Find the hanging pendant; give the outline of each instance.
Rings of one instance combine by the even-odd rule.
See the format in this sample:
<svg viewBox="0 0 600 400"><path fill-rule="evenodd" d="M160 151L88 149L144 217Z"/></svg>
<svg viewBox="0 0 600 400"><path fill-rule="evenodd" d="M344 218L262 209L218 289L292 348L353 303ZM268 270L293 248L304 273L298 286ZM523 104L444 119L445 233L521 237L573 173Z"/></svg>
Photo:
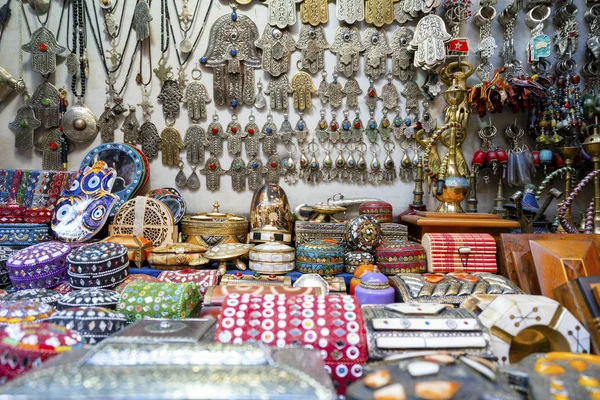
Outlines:
<svg viewBox="0 0 600 400"><path fill-rule="evenodd" d="M249 189L254 191L258 189L262 185L263 181L263 176L264 170L262 160L258 157L252 157L248 162L246 169L247 169L248 185Z"/></svg>
<svg viewBox="0 0 600 400"><path fill-rule="evenodd" d="M296 124L295 135L297 139L298 143L305 143L307 140L309 135L309 131L307 127L307 125L303 118L301 113L301 115L299 119Z"/></svg>
<svg viewBox="0 0 600 400"><path fill-rule="evenodd" d="M295 46L301 51L301 68L309 73L314 74L324 69L324 51L329 48L329 44L327 41L324 30L322 26L312 27L314 26L304 24L301 29L299 39Z"/></svg>
<svg viewBox="0 0 600 400"><path fill-rule="evenodd" d="M282 168L280 156L276 155L271 155L267 160L265 171L265 184L274 184L278 185L279 183L283 168Z"/></svg>
<svg viewBox="0 0 600 400"><path fill-rule="evenodd" d="M79 100L63 115L61 126L66 137L71 141L75 143L84 143L94 139L98 132L97 120L95 115Z"/></svg>
<svg viewBox="0 0 600 400"><path fill-rule="evenodd" d="M409 47L414 53L414 66L426 70L433 70L439 65L444 63L446 59L446 44L452 37L446 30L446 26L443 19L439 16L434 14L430 14L419 20L413 38L409 43Z"/></svg>
<svg viewBox="0 0 600 400"><path fill-rule="evenodd" d="M197 68L192 69L192 76L193 80L187 87L183 101L187 105L188 111L188 117L193 121L197 122L197 121L206 119L207 115L207 104L211 103L212 100L204 84L200 81L201 77L201 71Z"/></svg>
<svg viewBox="0 0 600 400"><path fill-rule="evenodd" d="M238 105L244 104L253 105L255 98L254 86L255 82L255 73L254 69L260 67L261 59L255 44L259 37L258 30L253 20L247 16L238 13L236 10L219 18L212 24L208 48L204 56L200 59L203 64L213 69L213 98L217 105L229 105L234 102Z"/></svg>
<svg viewBox="0 0 600 400"><path fill-rule="evenodd" d="M317 26L328 22L328 7L327 0L302 0L300 3L300 18L302 23L309 24L313 26Z"/></svg>
<svg viewBox="0 0 600 400"><path fill-rule="evenodd" d="M370 84L366 95L365 96L365 102L370 112L373 112L377 106L377 103L379 99L379 97L373 83L373 81L370 81Z"/></svg>
<svg viewBox="0 0 600 400"><path fill-rule="evenodd" d="M191 52L193 48L193 44L191 40L187 37L184 37L180 43L179 46L180 52L185 53L189 53Z"/></svg>
<svg viewBox="0 0 600 400"><path fill-rule="evenodd" d="M129 105L129 112L122 125L121 130L124 134L124 143L129 144L136 144L138 140L140 126L136 116L136 107L132 105Z"/></svg>
<svg viewBox="0 0 600 400"><path fill-rule="evenodd" d="M227 144L229 154L237 156L242 153L242 142L241 138L242 132L242 127L238 120L237 115L233 114L232 117L232 121L228 124L226 132Z"/></svg>
<svg viewBox="0 0 600 400"><path fill-rule="evenodd" d="M193 124L188 127L185 135L184 142L186 153L186 159L190 165L198 165L204 163L204 151L207 144L206 134L203 128L197 124Z"/></svg>
<svg viewBox="0 0 600 400"><path fill-rule="evenodd" d="M268 25L276 27L283 29L287 27L295 25L296 21L296 0L269 0L268 3L269 12Z"/></svg>
<svg viewBox="0 0 600 400"><path fill-rule="evenodd" d="M344 95L342 85L338 81L338 73L334 71L333 76L333 81L329 85L328 92L329 102L332 108L336 109L342 106L343 96Z"/></svg>
<svg viewBox="0 0 600 400"><path fill-rule="evenodd" d="M171 126L167 126L161 133L160 149L162 154L162 161L163 165L172 166L178 165L181 159L180 154L181 150L184 149L185 145L182 140L178 130Z"/></svg>
<svg viewBox="0 0 600 400"><path fill-rule="evenodd" d="M365 15L364 0L336 0L336 15L338 20L351 24L364 20Z"/></svg>
<svg viewBox="0 0 600 400"><path fill-rule="evenodd" d="M396 114L393 121L393 127L392 129L394 137L398 140L403 140L404 138L404 130L403 119L401 115L401 111L399 106L396 110Z"/></svg>
<svg viewBox="0 0 600 400"><path fill-rule="evenodd" d="M332 119L329 125L328 130L328 137L331 142L335 144L336 143L340 140L340 136L339 125L336 118L337 113L334 111L332 111Z"/></svg>
<svg viewBox="0 0 600 400"><path fill-rule="evenodd" d="M284 74L280 76L275 78L271 78L266 92L270 97L270 107L272 110L283 111L287 110L289 106L289 94L292 93L292 89L289 83L288 76Z"/></svg>
<svg viewBox="0 0 600 400"><path fill-rule="evenodd" d="M321 179L325 182L329 182L335 179L337 175L337 171L333 169L334 165L333 161L331 157L331 152L333 145L329 148L325 148L326 155L323 160L321 170Z"/></svg>
<svg viewBox="0 0 600 400"><path fill-rule="evenodd" d="M151 160L157 157L159 151L161 139L155 124L148 120L143 123L139 129L139 135L136 141L141 144L141 148L146 157Z"/></svg>
<svg viewBox="0 0 600 400"><path fill-rule="evenodd" d="M67 57L66 63L67 69L67 73L72 76L76 76L80 70L80 61L78 55L73 52L71 52Z"/></svg>
<svg viewBox="0 0 600 400"><path fill-rule="evenodd" d="M372 113L371 112L371 116L367 124L365 131L366 136L370 143L377 143L377 142L379 135L379 129L376 121Z"/></svg>
<svg viewBox="0 0 600 400"><path fill-rule="evenodd" d="M38 14L42 15L47 13L49 11L50 5L50 0L29 0L28 3L31 8Z"/></svg>
<svg viewBox="0 0 600 400"><path fill-rule="evenodd" d="M378 133L384 143L390 140L391 122L387 116L387 110L384 109L383 114L384 114L381 121L379 126Z"/></svg>
<svg viewBox="0 0 600 400"><path fill-rule="evenodd" d="M187 177L184 172L184 163L181 161L178 163L179 171L176 176L175 180L175 184L177 188L182 188L186 187L187 183Z"/></svg>
<svg viewBox="0 0 600 400"><path fill-rule="evenodd" d="M258 91L256 96L254 100L254 107L258 109L263 109L266 105L266 100L263 93L263 85L261 81L259 80L258 84L257 82L257 87Z"/></svg>
<svg viewBox="0 0 600 400"><path fill-rule="evenodd" d="M383 176L386 181L392 182L396 179L397 175L395 163L392 157L392 154L395 147L393 142L389 141L384 144L384 148L387 154L384 163L384 171Z"/></svg>
<svg viewBox="0 0 600 400"><path fill-rule="evenodd" d="M293 75L291 86L291 90L293 95L293 100L294 108L301 111L312 108L312 96L316 91L313 85L312 77L306 72L300 71Z"/></svg>
<svg viewBox="0 0 600 400"><path fill-rule="evenodd" d="M320 112L321 117L317 124L317 126L315 130L315 134L321 144L323 144L329 139L328 124L325 118L326 113L324 109L323 108Z"/></svg>
<svg viewBox="0 0 600 400"><path fill-rule="evenodd" d="M384 74L387 69L387 57L392 54L392 50L389 45L385 31L382 29L378 29L370 27L365 30L363 37L363 43L365 58L365 74L369 79L374 80L378 79Z"/></svg>
<svg viewBox="0 0 600 400"><path fill-rule="evenodd" d="M334 168L333 175L335 179L337 179L341 180L343 178L344 174L344 170L346 167L346 160L344 159L343 152L344 148L341 146L337 147L338 153L338 155L334 164L335 170Z"/></svg>
<svg viewBox="0 0 600 400"><path fill-rule="evenodd" d="M350 182L355 182L356 172L356 161L354 157L353 152L352 150L349 150L349 154L345 161L344 171L343 172L342 179L343 179Z"/></svg>
<svg viewBox="0 0 600 400"><path fill-rule="evenodd" d="M158 62L158 67L154 68L153 71L158 79L160 80L161 84L168 80L173 80L174 76L171 66L167 65L168 61L167 57L165 57L165 54L162 54Z"/></svg>
<svg viewBox="0 0 600 400"><path fill-rule="evenodd" d="M348 78L350 77L359 70L359 66L360 52L364 51L365 49L360 39L360 35L358 27L340 26L336 32L334 41L329 50L336 55L336 62L337 60L336 70L341 74Z"/></svg>
<svg viewBox="0 0 600 400"><path fill-rule="evenodd" d="M232 185L233 190L237 192L241 192L245 190L246 186L246 165L244 161L241 157L236 157L232 160L230 168L227 172L231 177Z"/></svg>
<svg viewBox="0 0 600 400"><path fill-rule="evenodd" d="M32 54L32 70L43 75L47 75L55 72L56 68L56 54L61 54L67 49L58 44L52 32L43 26L31 34L31 38L30 42L22 46L22 50Z"/></svg>
<svg viewBox="0 0 600 400"><path fill-rule="evenodd" d="M298 180L298 173L296 165L293 159L293 154L296 148L292 147L292 150L288 150L288 157L285 161L283 165L285 170L284 171L284 181L288 184L295 184Z"/></svg>
<svg viewBox="0 0 600 400"><path fill-rule="evenodd" d="M398 108L399 98L399 94L396 86L392 82L392 77L391 73L388 77L388 83L383 86L381 94L382 101L384 109L391 110Z"/></svg>
<svg viewBox="0 0 600 400"><path fill-rule="evenodd" d="M353 137L352 125L349 119L349 110L345 109L347 110L343 110L344 118L341 124L342 131L341 132L341 138L342 142L347 143L351 141Z"/></svg>
<svg viewBox="0 0 600 400"><path fill-rule="evenodd" d="M365 23L374 25L377 27L381 27L384 25L393 23L395 15L394 12L394 2L398 0L365 0Z"/></svg>
<svg viewBox="0 0 600 400"><path fill-rule="evenodd" d="M362 142L362 140L364 128L363 124L359 116L360 111L356 108L355 113L356 115L353 121L352 128L352 141L357 142Z"/></svg>
<svg viewBox="0 0 600 400"><path fill-rule="evenodd" d="M255 117L252 115L250 115L249 120L244 129L244 133L242 134L242 138L244 141L245 146L246 154L249 158L257 156L259 154L260 146L260 139L262 138L262 134L259 132L259 128L255 121Z"/></svg>
<svg viewBox="0 0 600 400"><path fill-rule="evenodd" d="M397 77L401 81L403 82L413 77L415 73L413 62L413 53L409 49L409 44L413 38L413 31L406 27L401 27L394 31L391 42L392 54L392 74Z"/></svg>
<svg viewBox="0 0 600 400"><path fill-rule="evenodd" d="M192 168L192 172L188 178L187 179L187 187L193 190L196 190L200 188L201 184L199 176L197 174L196 169L196 165L192 164L191 167Z"/></svg>
<svg viewBox="0 0 600 400"><path fill-rule="evenodd" d="M163 84L159 95L156 100L163 102L163 113L165 118L169 121L174 120L180 111L180 103L183 98L180 86L177 82L173 80L167 79Z"/></svg>
<svg viewBox="0 0 600 400"><path fill-rule="evenodd" d="M317 91L317 96L319 99L321 103L322 107L329 102L329 84L327 81L327 72L324 71L320 73L322 78Z"/></svg>
<svg viewBox="0 0 600 400"><path fill-rule="evenodd" d="M115 17L113 13L111 12L106 12L104 15L104 19L105 27L107 32L113 39L116 38L118 31L119 26Z"/></svg>
<svg viewBox="0 0 600 400"><path fill-rule="evenodd" d="M287 145L291 144L292 140L293 137L295 133L293 128L290 122L288 117L289 117L287 112L285 112L283 116L284 116L284 119L279 129L279 134L282 141L285 145Z"/></svg>
<svg viewBox="0 0 600 400"><path fill-rule="evenodd" d="M412 177L412 162L409 157L407 151L407 149L401 145L401 146L403 150L403 155L400 162L400 178L405 181L411 179Z"/></svg>
<svg viewBox="0 0 600 400"><path fill-rule="evenodd" d="M100 131L101 139L103 143L114 142L115 140L115 131L118 127L116 117L113 113L109 104L107 102L105 105L105 110L99 118L98 122L98 126Z"/></svg>
<svg viewBox="0 0 600 400"><path fill-rule="evenodd" d="M35 113L36 118L40 121L43 127L48 128L59 126L60 122L59 104L60 96L58 89L49 82L46 81L39 84L36 88L29 102Z"/></svg>
<svg viewBox="0 0 600 400"><path fill-rule="evenodd" d="M45 170L56 171L62 169L62 164L60 147L61 139L61 131L56 128L52 128L44 133L40 139L35 145L35 150L42 152L42 169Z"/></svg>
<svg viewBox="0 0 600 400"><path fill-rule="evenodd" d="M36 117L33 108L27 103L19 108L16 115L15 120L8 124L9 129L15 134L15 147L19 150L29 150L33 145L34 131L42 125L40 121Z"/></svg>
<svg viewBox="0 0 600 400"><path fill-rule="evenodd" d="M268 156L272 155L277 154L277 145L278 139L277 128L273 120L273 116L269 113L267 116L267 122L263 125L262 132L261 130L263 140L262 143L262 149L264 154Z"/></svg>
<svg viewBox="0 0 600 400"><path fill-rule="evenodd" d="M371 146L371 151L373 155L373 158L370 165L369 181L373 184L378 184L382 181L383 177L383 171L381 167L381 164L378 158L379 147L376 143Z"/></svg>
<svg viewBox="0 0 600 400"><path fill-rule="evenodd" d="M139 0L135 8L132 20L132 28L136 33L137 41L143 41L149 37L150 33L150 26L149 24L152 19L149 4L144 0Z"/></svg>
<svg viewBox="0 0 600 400"><path fill-rule="evenodd" d="M357 150L359 153L359 157L356 163L355 175L353 181L357 182L361 184L365 184L368 182L368 178L367 163L364 157L364 153L366 150L366 145L362 142L357 145Z"/></svg>
<svg viewBox="0 0 600 400"><path fill-rule="evenodd" d="M358 106L358 96L363 93L359 85L357 80L354 78L347 78L346 82L342 91L346 98L346 106L351 109L356 109Z"/></svg>
<svg viewBox="0 0 600 400"><path fill-rule="evenodd" d="M416 81L412 80L407 80L404 84L401 94L406 99L405 110L413 110L418 108L419 101L423 96L422 92Z"/></svg>
<svg viewBox="0 0 600 400"><path fill-rule="evenodd" d="M221 175L227 172L222 169L218 158L211 155L206 161L204 169L199 172L206 176L206 186L209 191L216 191L220 189L220 185Z"/></svg>
<svg viewBox="0 0 600 400"><path fill-rule="evenodd" d="M208 150L211 155L214 156L222 154L223 150L223 143L226 138L226 134L223 130L223 128L219 121L218 113L213 115L213 121L209 125L207 131Z"/></svg>
<svg viewBox="0 0 600 400"><path fill-rule="evenodd" d="M290 68L291 54L296 48L296 44L292 35L289 31L280 29L267 25L264 30L262 35L255 43L256 47L262 50L262 61L261 66L264 71L275 77L288 72Z"/></svg>

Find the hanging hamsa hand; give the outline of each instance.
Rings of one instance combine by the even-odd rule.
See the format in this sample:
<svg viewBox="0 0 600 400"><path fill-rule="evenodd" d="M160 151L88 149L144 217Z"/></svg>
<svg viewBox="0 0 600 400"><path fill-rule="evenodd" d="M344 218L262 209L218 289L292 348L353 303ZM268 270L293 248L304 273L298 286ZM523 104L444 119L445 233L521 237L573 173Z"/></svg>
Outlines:
<svg viewBox="0 0 600 400"><path fill-rule="evenodd" d="M138 141L141 145L142 151L146 156L150 160L155 158L158 154L160 146L161 138L158 132L156 125L150 121L145 121L139 129Z"/></svg>
<svg viewBox="0 0 600 400"><path fill-rule="evenodd" d="M296 3L303 0L268 0L269 14L268 25L283 29L289 26L295 25L296 21Z"/></svg>
<svg viewBox="0 0 600 400"><path fill-rule="evenodd" d="M267 117L267 122L263 125L262 132L263 141L262 142L262 150L265 155L272 155L277 154L277 149L278 137L277 128L273 120L273 116L269 113Z"/></svg>
<svg viewBox="0 0 600 400"><path fill-rule="evenodd" d="M39 142L35 144L35 150L42 152L42 170L60 170L62 166L60 146L61 140L61 134L60 130L56 128L52 128L44 133Z"/></svg>
<svg viewBox="0 0 600 400"><path fill-rule="evenodd" d="M300 16L302 23L309 24L313 26L317 26L322 24L326 24L328 20L328 7L327 0L300 0Z"/></svg>
<svg viewBox="0 0 600 400"><path fill-rule="evenodd" d="M163 114L167 120L174 120L180 111L180 103L183 97L180 86L176 81L168 79L164 82L159 95L157 99L163 103Z"/></svg>
<svg viewBox="0 0 600 400"><path fill-rule="evenodd" d="M301 68L309 73L314 74L324 69L324 51L329 48L329 44L327 41L323 27L319 26L303 25L300 32L300 36L296 46L301 52Z"/></svg>
<svg viewBox="0 0 600 400"><path fill-rule="evenodd" d="M359 85L358 81L354 78L347 78L346 82L342 91L346 98L346 103L348 108L354 109L354 108L358 107L358 96L363 93L363 92Z"/></svg>
<svg viewBox="0 0 600 400"><path fill-rule="evenodd" d="M288 72L290 68L291 53L295 50L296 44L291 33L286 30L283 31L277 28L266 26L262 36L255 43L258 48L262 49L262 69L273 76L278 76Z"/></svg>
<svg viewBox="0 0 600 400"><path fill-rule="evenodd" d="M426 70L431 70L446 60L446 43L451 39L451 35L446 30L445 23L441 17L432 14L424 17L418 22L414 36L409 45L410 49L414 51L414 66Z"/></svg>
<svg viewBox="0 0 600 400"><path fill-rule="evenodd" d="M316 90L313 84L311 76L307 73L302 71L298 72L293 76L291 86L292 91L294 108L300 111L312 108L312 96L316 91Z"/></svg>
<svg viewBox="0 0 600 400"><path fill-rule="evenodd" d="M270 79L268 87L265 93L270 96L270 108L278 111L283 110L287 110L289 105L289 95L292 91L288 78L287 74L283 74L278 77Z"/></svg>
<svg viewBox="0 0 600 400"><path fill-rule="evenodd" d="M30 99L29 102L35 113L36 118L41 122L43 127L48 128L59 126L60 122L60 116L59 107L60 95L58 89L49 82L45 81L38 85Z"/></svg>
<svg viewBox="0 0 600 400"><path fill-rule="evenodd" d="M137 4L134 11L132 22L132 27L136 34L138 41L142 41L149 37L150 33L150 28L149 24L152 19L149 6L146 0L140 0Z"/></svg>
<svg viewBox="0 0 600 400"><path fill-rule="evenodd" d="M364 20L365 15L364 0L336 0L336 15L338 20L351 24Z"/></svg>
<svg viewBox="0 0 600 400"><path fill-rule="evenodd" d="M114 142L115 136L114 134L116 129L118 128L116 117L112 111L110 106L107 102L105 105L105 111L101 115L98 120L98 125L101 136L102 143Z"/></svg>
<svg viewBox="0 0 600 400"><path fill-rule="evenodd" d="M161 134L160 150L162 151L162 164L170 166L178 166L180 159L180 152L185 146L181 138L181 136L178 130L172 127L166 127Z"/></svg>
<svg viewBox="0 0 600 400"><path fill-rule="evenodd" d="M191 165L197 165L204 162L204 154L205 148L208 144L205 131L199 124L193 124L188 127L184 139L187 161Z"/></svg>
<svg viewBox="0 0 600 400"><path fill-rule="evenodd" d="M25 150L30 149L33 145L34 131L41 126L41 122L36 117L33 109L29 104L25 104L19 108L16 115L15 120L8 124L9 129L15 134L15 147L19 150Z"/></svg>
<svg viewBox="0 0 600 400"><path fill-rule="evenodd" d="M193 81L188 84L183 101L187 105L188 111L188 116L191 120L196 122L207 117L207 106L212 100L204 84L200 81L201 75L199 69L195 68L192 72Z"/></svg>
<svg viewBox="0 0 600 400"><path fill-rule="evenodd" d="M56 68L56 54L61 54L67 49L58 44L52 32L44 26L42 26L31 34L31 38L30 42L22 46L22 50L32 54L32 70L43 75L47 75L55 72Z"/></svg>
<svg viewBox="0 0 600 400"><path fill-rule="evenodd" d="M336 70L340 73L349 78L356 72L359 70L359 66L360 52L366 50L361 42L358 28L355 27L341 26L337 29L334 41L330 49L332 53L336 54L336 62L337 60Z"/></svg>
<svg viewBox="0 0 600 400"><path fill-rule="evenodd" d="M374 81L387 71L387 57L392 54L392 50L389 45L385 31L382 29L371 28L366 29L363 36L363 44L365 51L365 75Z"/></svg>
<svg viewBox="0 0 600 400"><path fill-rule="evenodd" d="M230 168L227 172L231 177L233 190L237 192L241 192L245 190L246 186L246 177L247 173L246 169L246 165L244 161L241 157L236 157L232 160Z"/></svg>
<svg viewBox="0 0 600 400"><path fill-rule="evenodd" d="M252 158L248 161L246 169L246 173L248 178L248 186L250 190L256 190L262 185L263 181L263 176L264 170L263 163L259 156L257 156Z"/></svg>
<svg viewBox="0 0 600 400"><path fill-rule="evenodd" d="M140 126L136 116L136 107L132 105L129 105L129 113L126 118L123 122L121 130L124 134L124 143L131 144L136 144L138 140Z"/></svg>
<svg viewBox="0 0 600 400"><path fill-rule="evenodd" d="M242 151L242 138L241 140L242 132L242 127L238 120L237 115L234 114L232 117L232 121L228 124L226 131L228 152L233 155L238 156Z"/></svg>
<svg viewBox="0 0 600 400"><path fill-rule="evenodd" d="M199 172L206 176L206 186L209 191L216 191L220 189L221 176L227 172L221 168L221 166L218 158L214 156L210 156L207 160L204 168Z"/></svg>
<svg viewBox="0 0 600 400"><path fill-rule="evenodd" d="M262 62L255 44L259 37L258 30L254 22L248 16L238 14L235 10L231 14L225 15L216 20L212 27L207 51L200 61L208 67L213 69L213 96L216 104L221 106L226 104L236 106L244 104L249 105L254 104L255 94L254 90L255 80L254 69L259 67Z"/></svg>
<svg viewBox="0 0 600 400"><path fill-rule="evenodd" d="M385 24L391 24L394 19L394 3L400 0L365 0L365 21L367 24L371 24L377 27L381 27Z"/></svg>
<svg viewBox="0 0 600 400"><path fill-rule="evenodd" d="M260 140L264 137L255 121L255 118L252 114L249 118L249 122L247 123L241 136L245 144L245 149L248 157L254 157L259 154L260 146Z"/></svg>
<svg viewBox="0 0 600 400"><path fill-rule="evenodd" d="M222 154L223 150L223 143L227 136L223 129L222 125L219 121L218 114L215 113L213 116L213 121L209 125L207 130L208 134L207 140L209 153L214 156Z"/></svg>
<svg viewBox="0 0 600 400"><path fill-rule="evenodd" d="M405 81L414 75L413 56L413 52L409 50L409 44L413 38L413 34L412 30L406 27L401 27L394 31L391 44L392 52L392 74L402 81Z"/></svg>

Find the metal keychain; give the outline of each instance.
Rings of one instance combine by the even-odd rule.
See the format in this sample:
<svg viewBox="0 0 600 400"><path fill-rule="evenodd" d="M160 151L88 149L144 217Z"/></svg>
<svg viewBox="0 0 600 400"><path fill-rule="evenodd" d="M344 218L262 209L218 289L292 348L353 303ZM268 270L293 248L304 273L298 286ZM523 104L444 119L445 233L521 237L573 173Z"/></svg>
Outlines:
<svg viewBox="0 0 600 400"><path fill-rule="evenodd" d="M286 110L289 108L289 95L292 91L287 74L283 74L278 77L272 77L269 81L268 87L265 92L270 98L270 108L277 111Z"/></svg>
<svg viewBox="0 0 600 400"><path fill-rule="evenodd" d="M360 53L365 50L365 49L360 39L360 33L357 27L341 26L336 30L335 38L329 50L336 55L336 70L341 74L349 78L356 72L358 72L359 68Z"/></svg>
<svg viewBox="0 0 600 400"><path fill-rule="evenodd" d="M238 122L238 118L236 114L232 114L232 121L228 125L226 130L227 146L229 154L236 156L242 153L242 125Z"/></svg>
<svg viewBox="0 0 600 400"><path fill-rule="evenodd" d="M137 118L136 113L136 105L129 105L128 114L123 123L120 130L124 133L124 143L131 144L135 144L137 143L140 131L140 125Z"/></svg>
<svg viewBox="0 0 600 400"><path fill-rule="evenodd" d="M180 153L185 147L185 145L181 138L180 132L175 128L171 126L167 126L161 133L160 149L162 154L162 161L163 165L172 166L178 165L181 159L180 157Z"/></svg>
<svg viewBox="0 0 600 400"><path fill-rule="evenodd" d="M241 156L237 156L232 159L231 165L227 173L227 174L231 176L232 187L235 192L241 192L245 190L246 186L246 177L247 173L246 166L245 162Z"/></svg>
<svg viewBox="0 0 600 400"><path fill-rule="evenodd" d="M201 174L205 175L206 179L206 188L210 191L214 192L220 189L221 176L227 172L222 169L218 158L213 155L211 155L206 161L204 169L200 170Z"/></svg>
<svg viewBox="0 0 600 400"><path fill-rule="evenodd" d="M264 136L264 135L256 123L254 114L250 114L249 121L246 125L243 132L241 137L244 142L245 146L246 154L249 158L255 157L259 154L260 148L260 141Z"/></svg>
<svg viewBox="0 0 600 400"><path fill-rule="evenodd" d="M301 63L302 69L312 74L315 74L324 69L324 51L330 47L327 41L324 30L322 26L312 26L304 24L301 29L299 38L296 46L301 52Z"/></svg>
<svg viewBox="0 0 600 400"><path fill-rule="evenodd" d="M191 124L185 132L184 142L186 153L186 159L190 165L200 165L204 163L205 156L204 155L205 149L208 145L208 143L205 130L199 124Z"/></svg>
<svg viewBox="0 0 600 400"><path fill-rule="evenodd" d="M387 69L387 59L392 53L392 49L389 45L385 31L382 29L378 29L371 27L364 30L362 44L364 48L365 64L364 74L371 80L379 79L384 74Z"/></svg>
<svg viewBox="0 0 600 400"><path fill-rule="evenodd" d="M363 92L359 85L358 81L354 78L347 78L346 82L342 91L346 98L346 105L348 108L355 109L358 107L358 96L362 94Z"/></svg>
<svg viewBox="0 0 600 400"><path fill-rule="evenodd" d="M226 135L220 122L219 121L219 117L215 110L212 121L207 128L207 132L208 150L211 155L214 156L222 154L223 150L223 145Z"/></svg>
<svg viewBox="0 0 600 400"><path fill-rule="evenodd" d="M201 81L202 73L197 65L192 71L191 75L193 80L188 84L183 101L186 105L188 110L188 116L192 121L196 122L207 118L207 104L211 103L212 100L205 86Z"/></svg>
<svg viewBox="0 0 600 400"><path fill-rule="evenodd" d="M296 50L296 44L292 35L289 31L277 28L267 25L264 30L262 35L255 43L256 47L262 50L262 61L261 66L264 71L275 77L288 72L290 68L291 54Z"/></svg>
<svg viewBox="0 0 600 400"><path fill-rule="evenodd" d="M413 62L414 53L409 50L409 44L412 40L414 35L412 30L407 27L401 27L393 32L390 48L392 48L392 74L398 78L399 80L403 82L414 77L415 73Z"/></svg>

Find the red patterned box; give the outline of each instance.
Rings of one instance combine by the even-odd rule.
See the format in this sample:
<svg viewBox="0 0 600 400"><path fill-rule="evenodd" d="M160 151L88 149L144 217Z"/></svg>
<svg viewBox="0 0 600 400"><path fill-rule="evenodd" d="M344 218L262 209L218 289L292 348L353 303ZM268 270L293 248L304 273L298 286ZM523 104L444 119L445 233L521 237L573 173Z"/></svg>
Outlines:
<svg viewBox="0 0 600 400"><path fill-rule="evenodd" d="M465 272L469 273L480 272L497 273L497 267L496 254L497 250L494 238L488 234L441 233L429 233L424 235L421 242L426 251L428 268L428 272L439 272L443 273L456 272Z"/></svg>
<svg viewBox="0 0 600 400"><path fill-rule="evenodd" d="M238 344L252 342L261 342L267 345L280 347L290 345L296 345L319 350L338 389L338 394L343 395L347 386L362 376L363 366L368 361L368 352L364 324L361 309L355 296L302 296L231 294L226 297L222 306L215 336L217 342Z"/></svg>

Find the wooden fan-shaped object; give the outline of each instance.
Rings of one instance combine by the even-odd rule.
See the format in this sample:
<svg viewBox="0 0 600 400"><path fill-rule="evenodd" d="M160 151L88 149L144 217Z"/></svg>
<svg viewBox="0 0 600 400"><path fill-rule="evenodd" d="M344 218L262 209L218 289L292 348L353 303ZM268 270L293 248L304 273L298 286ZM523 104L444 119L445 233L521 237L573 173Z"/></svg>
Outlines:
<svg viewBox="0 0 600 400"><path fill-rule="evenodd" d="M153 242L153 246L160 246L169 244L177 241L177 226L175 225L173 216L169 208L163 202L143 196L139 196L134 199L128 201L122 205L109 228L109 235L124 234L141 236Z"/></svg>

